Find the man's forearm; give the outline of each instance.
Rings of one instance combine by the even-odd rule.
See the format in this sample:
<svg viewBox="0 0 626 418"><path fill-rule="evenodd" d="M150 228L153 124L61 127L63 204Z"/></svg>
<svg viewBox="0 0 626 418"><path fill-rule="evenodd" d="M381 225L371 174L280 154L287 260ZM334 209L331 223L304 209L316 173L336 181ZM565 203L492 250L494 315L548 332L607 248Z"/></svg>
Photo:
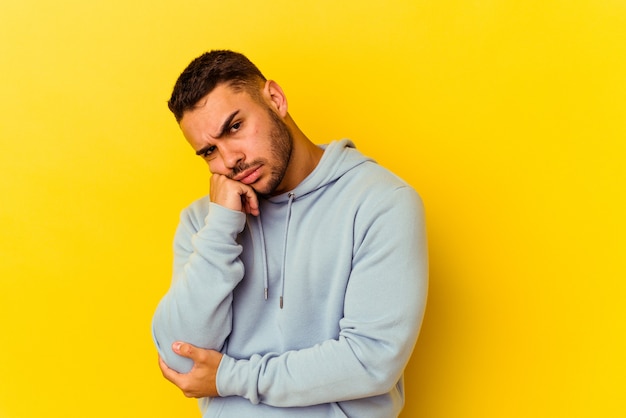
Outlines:
<svg viewBox="0 0 626 418"><path fill-rule="evenodd" d="M220 208L213 208L198 231L197 220L183 218L177 232L175 244L175 270L171 287L159 304L153 318L153 335L160 355L170 367L179 372L186 372L190 370L193 363L189 360L175 354L171 349L171 344L177 341L185 341L202 348L221 349L231 330L232 316L231 310L232 292L243 276L243 266L239 258L242 249L235 241L236 235L243 227L245 215ZM238 225L234 230L233 224Z"/></svg>

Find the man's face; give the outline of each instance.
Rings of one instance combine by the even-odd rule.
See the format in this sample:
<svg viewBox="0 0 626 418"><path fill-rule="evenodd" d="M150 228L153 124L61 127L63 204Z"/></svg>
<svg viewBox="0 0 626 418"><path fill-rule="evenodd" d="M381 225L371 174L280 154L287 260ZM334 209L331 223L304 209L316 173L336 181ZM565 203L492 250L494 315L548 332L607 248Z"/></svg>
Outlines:
<svg viewBox="0 0 626 418"><path fill-rule="evenodd" d="M245 90L237 91L225 84L220 84L199 102L196 108L184 113L180 126L185 137L197 154L207 162L212 173L221 174L250 186L260 195L272 195L285 192L281 187L292 152L293 140L287 127L277 114L266 104L252 98Z"/></svg>

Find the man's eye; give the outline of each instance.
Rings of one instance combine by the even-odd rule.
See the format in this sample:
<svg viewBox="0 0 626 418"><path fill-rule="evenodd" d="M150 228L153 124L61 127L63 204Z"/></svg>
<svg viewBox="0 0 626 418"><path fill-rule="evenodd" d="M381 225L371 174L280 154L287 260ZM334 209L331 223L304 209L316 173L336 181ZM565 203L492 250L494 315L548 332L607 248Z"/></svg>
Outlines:
<svg viewBox="0 0 626 418"><path fill-rule="evenodd" d="M231 132L235 132L239 130L241 127L241 122L237 122L232 125L230 130Z"/></svg>
<svg viewBox="0 0 626 418"><path fill-rule="evenodd" d="M207 157L213 153L213 150L214 152L216 148L215 146L211 146L207 148L206 149L201 155L206 158Z"/></svg>

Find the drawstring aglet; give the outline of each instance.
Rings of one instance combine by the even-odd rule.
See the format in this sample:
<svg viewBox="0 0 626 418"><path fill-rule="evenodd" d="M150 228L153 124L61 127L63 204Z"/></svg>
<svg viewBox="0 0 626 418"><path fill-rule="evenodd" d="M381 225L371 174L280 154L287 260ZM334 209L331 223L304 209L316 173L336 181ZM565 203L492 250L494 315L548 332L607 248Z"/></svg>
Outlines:
<svg viewBox="0 0 626 418"><path fill-rule="evenodd" d="M280 296L280 309L283 309L283 296Z"/></svg>
<svg viewBox="0 0 626 418"><path fill-rule="evenodd" d="M268 290L267 286L264 290L264 296L265 300L268 300Z"/></svg>

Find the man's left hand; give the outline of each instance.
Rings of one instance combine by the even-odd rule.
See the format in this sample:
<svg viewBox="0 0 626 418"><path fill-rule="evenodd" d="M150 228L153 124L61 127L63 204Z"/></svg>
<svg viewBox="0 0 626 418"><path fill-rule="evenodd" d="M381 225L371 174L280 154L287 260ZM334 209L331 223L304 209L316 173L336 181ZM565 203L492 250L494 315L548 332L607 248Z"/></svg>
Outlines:
<svg viewBox="0 0 626 418"><path fill-rule="evenodd" d="M185 396L192 398L211 397L215 397L219 396L216 385L216 380L217 370L223 355L216 351L199 348L187 343L175 342L172 346L173 351L177 354L190 359L194 362L193 368L187 373L179 373L168 367L164 361L159 357L159 363L163 376L168 380L181 389Z"/></svg>

